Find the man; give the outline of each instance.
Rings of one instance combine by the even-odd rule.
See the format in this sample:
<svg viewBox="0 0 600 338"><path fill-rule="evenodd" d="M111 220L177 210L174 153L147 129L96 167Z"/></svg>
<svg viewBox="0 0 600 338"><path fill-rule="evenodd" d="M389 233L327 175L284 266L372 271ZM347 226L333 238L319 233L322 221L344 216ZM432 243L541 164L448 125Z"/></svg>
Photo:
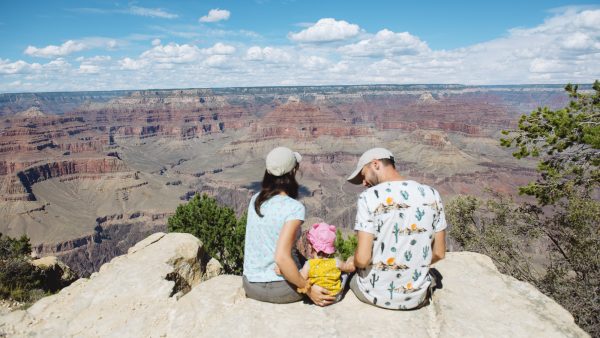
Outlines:
<svg viewBox="0 0 600 338"><path fill-rule="evenodd" d="M363 153L359 160L355 171L348 177L348 181L354 184L363 184L367 189L359 195L355 228L359 240L354 259L357 271L350 283L351 289L360 300L366 303L389 309L414 309L426 304L428 292L434 278L428 274L430 265L444 258L446 221L440 196L436 190L426 185L402 177L396 170L393 153L383 148L374 148Z"/></svg>

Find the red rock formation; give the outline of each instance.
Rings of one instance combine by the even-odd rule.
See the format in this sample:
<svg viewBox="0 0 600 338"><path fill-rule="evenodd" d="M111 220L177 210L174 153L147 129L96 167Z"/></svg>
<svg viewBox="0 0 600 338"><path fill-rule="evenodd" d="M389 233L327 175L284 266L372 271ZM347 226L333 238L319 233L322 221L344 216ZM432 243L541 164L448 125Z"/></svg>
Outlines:
<svg viewBox="0 0 600 338"><path fill-rule="evenodd" d="M251 125L252 132L259 138L281 138L310 139L325 135L339 137L345 137L367 135L371 134L371 130L365 126L361 126L346 122L339 116L328 109L313 105L297 102L291 102L276 108L272 111L268 113L260 120Z"/></svg>
<svg viewBox="0 0 600 338"><path fill-rule="evenodd" d="M12 172L5 176L4 183L0 188L0 193L3 200L35 200L31 187L34 184L47 179L68 175L81 174L103 174L129 170L125 164L117 158L113 157L106 157L104 158L78 159L69 159L60 161L43 163L38 163L18 171L11 176Z"/></svg>

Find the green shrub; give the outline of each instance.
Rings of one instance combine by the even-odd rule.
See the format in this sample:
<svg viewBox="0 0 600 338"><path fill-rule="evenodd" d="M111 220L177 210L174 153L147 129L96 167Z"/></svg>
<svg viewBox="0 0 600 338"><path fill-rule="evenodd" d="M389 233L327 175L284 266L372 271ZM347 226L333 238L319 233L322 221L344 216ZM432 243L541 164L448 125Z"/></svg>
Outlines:
<svg viewBox="0 0 600 338"><path fill-rule="evenodd" d="M7 236L3 236L0 232L0 298L5 299L11 299L23 302L31 300L32 290L43 289L43 273L29 262L29 257L31 250L31 245L27 236L21 236L18 240Z"/></svg>
<svg viewBox="0 0 600 338"><path fill-rule="evenodd" d="M336 255L345 261L351 256L354 255L357 245L357 239L356 235L352 234L348 235L347 239L344 239L341 231L337 228L336 235L335 245L336 249Z"/></svg>
<svg viewBox="0 0 600 338"><path fill-rule="evenodd" d="M24 235L18 239L12 238L8 236L4 236L0 232L0 259L6 259L10 258L26 256L30 255L31 251L31 246L30 241L28 237Z"/></svg>
<svg viewBox="0 0 600 338"><path fill-rule="evenodd" d="M175 214L168 219L168 231L173 232L183 232L192 234L201 240L208 254L219 261L222 265L225 273L241 275L243 268L243 256L245 235L246 215L244 215L239 219L237 219L235 213L231 208L219 205L215 199L205 194L201 196L197 194L188 203L178 206Z"/></svg>

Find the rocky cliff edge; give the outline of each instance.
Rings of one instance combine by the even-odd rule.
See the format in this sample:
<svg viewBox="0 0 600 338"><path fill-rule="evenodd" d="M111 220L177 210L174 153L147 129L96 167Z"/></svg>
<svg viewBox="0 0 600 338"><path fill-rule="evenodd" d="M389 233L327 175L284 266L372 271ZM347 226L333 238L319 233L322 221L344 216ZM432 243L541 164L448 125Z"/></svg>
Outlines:
<svg viewBox="0 0 600 338"><path fill-rule="evenodd" d="M499 273L489 257L469 252L448 253L446 259L435 266L443 276L442 288L436 291L431 305L415 311L390 311L362 304L350 291L340 303L324 308L301 302L284 305L263 303L246 298L241 287L241 277L227 275L213 276L219 273L220 265L205 254L201 241L191 235L176 233L156 233L143 240L129 250L128 254L114 258L88 279L80 279L57 294L42 299L25 311L16 311L0 317L0 337L149 337L276 336L299 337L313 336L342 337L480 337L501 336L524 337L588 337L575 323L571 315L559 305L529 284Z"/></svg>

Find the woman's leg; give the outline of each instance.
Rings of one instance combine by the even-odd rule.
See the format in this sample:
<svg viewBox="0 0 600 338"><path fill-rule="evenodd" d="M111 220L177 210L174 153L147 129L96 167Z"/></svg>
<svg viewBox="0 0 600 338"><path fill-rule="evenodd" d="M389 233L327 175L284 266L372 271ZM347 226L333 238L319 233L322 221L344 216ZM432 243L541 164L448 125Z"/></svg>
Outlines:
<svg viewBox="0 0 600 338"><path fill-rule="evenodd" d="M250 283L244 275L243 277L243 286L247 297L257 300L265 302L281 304L296 302L302 300L302 295L297 293L294 287L286 281L282 281L261 283Z"/></svg>

